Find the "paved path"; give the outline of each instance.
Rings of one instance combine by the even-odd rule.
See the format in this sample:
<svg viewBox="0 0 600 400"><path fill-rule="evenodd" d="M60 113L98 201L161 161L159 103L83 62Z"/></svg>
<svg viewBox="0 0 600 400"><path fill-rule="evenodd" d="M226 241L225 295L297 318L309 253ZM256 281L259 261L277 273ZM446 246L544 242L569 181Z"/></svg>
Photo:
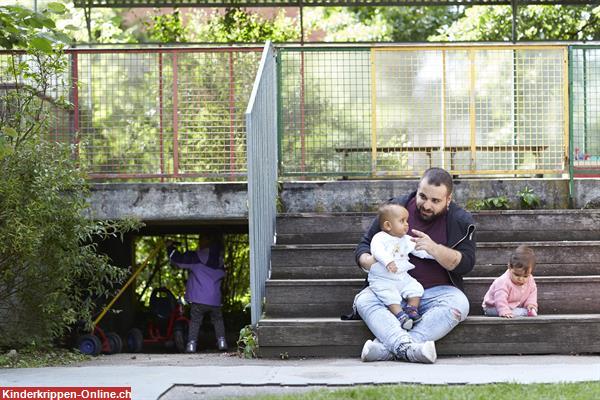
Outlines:
<svg viewBox="0 0 600 400"><path fill-rule="evenodd" d="M391 362L362 363L357 359L244 360L232 355L212 353L192 355L173 354L169 355L147 354L139 355L123 354L99 357L90 361L67 367L59 367L0 370L0 386L132 386L133 399L146 400L162 399L166 400L219 398L262 393L284 393L309 390L319 387L333 387L374 384L410 383L433 384L475 384L505 382L526 383L540 383L594 381L600 380L600 356L512 356L441 358L433 365L426 365Z"/></svg>

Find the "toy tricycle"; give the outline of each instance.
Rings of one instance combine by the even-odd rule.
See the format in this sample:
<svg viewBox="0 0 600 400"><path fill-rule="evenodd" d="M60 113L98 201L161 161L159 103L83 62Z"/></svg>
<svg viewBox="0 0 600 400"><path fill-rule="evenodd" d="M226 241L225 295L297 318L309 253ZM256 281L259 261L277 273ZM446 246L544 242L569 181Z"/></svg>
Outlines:
<svg viewBox="0 0 600 400"><path fill-rule="evenodd" d="M163 344L168 347L175 347L177 351L184 352L186 347L189 323L189 319L184 316L182 303L176 299L170 290L165 287L161 287L153 290L150 297L150 307L151 317L147 323L146 334L146 338L139 328L132 328L128 333L126 342L128 350L135 353L141 351L144 345L159 344Z"/></svg>

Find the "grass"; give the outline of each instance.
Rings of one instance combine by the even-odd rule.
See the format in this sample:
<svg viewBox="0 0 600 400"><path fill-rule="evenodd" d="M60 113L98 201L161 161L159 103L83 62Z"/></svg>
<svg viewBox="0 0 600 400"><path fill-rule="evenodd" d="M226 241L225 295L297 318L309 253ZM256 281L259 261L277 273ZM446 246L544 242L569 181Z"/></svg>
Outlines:
<svg viewBox="0 0 600 400"><path fill-rule="evenodd" d="M90 359L90 356L83 355L78 351L52 347L47 347L31 346L20 350L15 354L9 356L9 351L4 351L0 356L0 368L30 368L54 366L65 365Z"/></svg>
<svg viewBox="0 0 600 400"><path fill-rule="evenodd" d="M585 400L600 399L600 382L584 382L580 383L542 384L499 384L477 385L404 385L361 386L349 389L321 389L304 393L296 393L288 395L265 395L250 397L244 397L239 399L268 400L334 400L345 399L378 400L418 399L437 400L510 400L518 399L535 400L545 400L549 399L556 400Z"/></svg>

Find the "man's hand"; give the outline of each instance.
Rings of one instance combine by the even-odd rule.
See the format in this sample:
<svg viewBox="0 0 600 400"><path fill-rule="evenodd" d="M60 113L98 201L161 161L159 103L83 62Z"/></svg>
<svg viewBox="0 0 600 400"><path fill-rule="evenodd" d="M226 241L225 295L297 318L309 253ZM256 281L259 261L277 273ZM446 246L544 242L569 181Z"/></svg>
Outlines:
<svg viewBox="0 0 600 400"><path fill-rule="evenodd" d="M359 263L360 267L366 271L369 271L372 265L376 263L376 261L375 257L368 253L364 253L359 256Z"/></svg>
<svg viewBox="0 0 600 400"><path fill-rule="evenodd" d="M411 239L415 242L415 250L422 250L426 251L433 256L439 244L436 243L425 233L415 229L412 229L412 233L416 236Z"/></svg>
<svg viewBox="0 0 600 400"><path fill-rule="evenodd" d="M462 254L458 251L436 243L425 233L415 229L411 229L414 235L411 239L415 244L415 250L423 250L430 254L442 267L450 271L452 271L460 262L462 258Z"/></svg>
<svg viewBox="0 0 600 400"><path fill-rule="evenodd" d="M386 266L387 270L393 273L396 273L398 269L395 263L395 261L392 261Z"/></svg>

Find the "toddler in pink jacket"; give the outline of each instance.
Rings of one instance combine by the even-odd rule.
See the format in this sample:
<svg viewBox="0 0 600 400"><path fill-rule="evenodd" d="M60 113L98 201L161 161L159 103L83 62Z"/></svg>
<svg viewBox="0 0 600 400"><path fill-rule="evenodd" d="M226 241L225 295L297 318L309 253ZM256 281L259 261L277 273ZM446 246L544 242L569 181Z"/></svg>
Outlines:
<svg viewBox="0 0 600 400"><path fill-rule="evenodd" d="M533 250L527 246L521 245L512 253L508 264L508 268L506 272L494 281L484 297L483 306L484 315L497 317L512 318L516 316L537 316L538 305L537 304L537 288L532 274L535 264L535 256Z"/></svg>

